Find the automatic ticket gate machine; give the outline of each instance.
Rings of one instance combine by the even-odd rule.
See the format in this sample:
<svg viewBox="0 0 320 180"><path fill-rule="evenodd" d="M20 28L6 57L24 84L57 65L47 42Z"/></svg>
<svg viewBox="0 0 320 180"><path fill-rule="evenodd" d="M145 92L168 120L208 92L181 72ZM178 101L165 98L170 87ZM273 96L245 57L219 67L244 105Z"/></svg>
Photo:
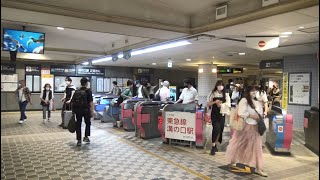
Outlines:
<svg viewBox="0 0 320 180"><path fill-rule="evenodd" d="M119 96L109 95L107 96L102 96L99 101L99 104L95 105L95 111L97 112L96 115L97 113L97 118L101 120L101 122L111 122L111 117L107 116L106 112L107 112L110 106L112 99L116 98Z"/></svg>
<svg viewBox="0 0 320 180"><path fill-rule="evenodd" d="M160 130L159 132L158 125L158 118L160 109L162 109L165 105L170 104L174 104L174 102L168 101L169 102L151 101L148 101L144 102L138 102L136 105L134 115L136 129L135 133L136 137L139 137L145 139L149 139L161 137Z"/></svg>
<svg viewBox="0 0 320 180"><path fill-rule="evenodd" d="M319 155L319 108L313 107L309 110L305 110L304 115L304 124L305 142L305 146L316 154Z"/></svg>
<svg viewBox="0 0 320 180"><path fill-rule="evenodd" d="M266 135L266 145L270 148L272 152L279 153L290 153L292 139L293 137L293 118L291 114L287 114L285 110L280 107L276 106L272 106L269 116L269 130Z"/></svg>
<svg viewBox="0 0 320 180"><path fill-rule="evenodd" d="M103 119L102 117L101 122L113 122L119 112L119 108L115 108L114 105L114 101L118 99L120 97L118 96L110 95L112 96L108 96L107 100L107 104L109 105L105 106L103 113Z"/></svg>
<svg viewBox="0 0 320 180"><path fill-rule="evenodd" d="M131 131L135 131L134 118L134 110L135 104L141 101L148 101L148 99L134 98L133 99L129 99L124 101L121 105L121 116L120 121L122 122L124 130Z"/></svg>
<svg viewBox="0 0 320 180"><path fill-rule="evenodd" d="M162 112L162 116L158 116L158 127L161 134L162 139L163 143L168 144L173 144L171 143L182 145L190 145L191 148L194 143L196 147L202 148L204 144L204 135L203 131L204 125L204 113L203 109L198 109L196 104L168 104L163 108ZM177 116L175 119L175 114L181 114L178 112L186 112L190 118L187 121L187 127L184 126L185 123L181 123L180 125L175 126L172 129L169 124L180 124L177 122L183 120L188 117L181 117ZM175 131L177 138L173 138L165 133L169 131ZM192 140L187 140L182 137L187 133L189 139L193 135Z"/></svg>

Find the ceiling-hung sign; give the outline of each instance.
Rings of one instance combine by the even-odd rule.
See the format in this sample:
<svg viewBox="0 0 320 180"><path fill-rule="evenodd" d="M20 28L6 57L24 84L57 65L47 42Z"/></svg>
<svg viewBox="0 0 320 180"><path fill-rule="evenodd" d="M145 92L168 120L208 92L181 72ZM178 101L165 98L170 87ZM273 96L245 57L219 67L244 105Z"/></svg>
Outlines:
<svg viewBox="0 0 320 180"><path fill-rule="evenodd" d="M138 74L149 74L149 71L151 70L147 69L140 69L139 67L138 72Z"/></svg>
<svg viewBox="0 0 320 180"><path fill-rule="evenodd" d="M279 45L280 40L279 36L247 36L246 39L246 45L248 48L257 49L261 51L262 51L278 47Z"/></svg>
<svg viewBox="0 0 320 180"><path fill-rule="evenodd" d="M243 68L237 68L223 67L217 67L217 73L222 74L233 74L231 73L235 74L239 73L243 73Z"/></svg>
<svg viewBox="0 0 320 180"><path fill-rule="evenodd" d="M14 63L5 63L1 64L1 73L8 74L15 74L16 72L16 64Z"/></svg>
<svg viewBox="0 0 320 180"><path fill-rule="evenodd" d="M52 65L50 69L51 74L55 75L66 76L75 76L76 74L76 66L74 65Z"/></svg>
<svg viewBox="0 0 320 180"><path fill-rule="evenodd" d="M100 76L104 76L105 74L105 69L103 68L91 67L77 66L77 75L85 75Z"/></svg>
<svg viewBox="0 0 320 180"><path fill-rule="evenodd" d="M41 73L41 65L25 65L25 74L34 75L40 75Z"/></svg>
<svg viewBox="0 0 320 180"><path fill-rule="evenodd" d="M278 59L274 60L262 60L259 65L260 69L283 69L283 59Z"/></svg>

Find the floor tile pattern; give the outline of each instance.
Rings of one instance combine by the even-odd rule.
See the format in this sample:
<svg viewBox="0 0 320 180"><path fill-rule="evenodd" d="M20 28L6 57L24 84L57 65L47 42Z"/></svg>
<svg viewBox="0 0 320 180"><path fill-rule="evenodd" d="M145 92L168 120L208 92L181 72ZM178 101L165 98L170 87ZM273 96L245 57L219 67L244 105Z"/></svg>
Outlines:
<svg viewBox="0 0 320 180"><path fill-rule="evenodd" d="M218 168L226 164L224 152L226 145L221 145L218 153L214 157L207 154L209 150L162 144L160 138L148 140L144 140L134 137L134 132L127 132L120 129L113 129L111 123L102 123L98 120L92 120L92 126L91 143L87 144L83 143L81 147L76 147L75 134L71 134L67 130L56 127L60 122L60 116L59 112L54 112L51 121L46 124L42 124L41 112L27 112L28 119L26 123L22 125L18 125L18 113L1 113L1 179L121 179L193 179L202 179L199 177L210 177L212 179L243 179L245 178ZM319 179L319 158L296 141L294 152L293 156L277 156L271 155L267 149L264 149L265 165L265 171L269 174L269 178L263 178L257 175L253 174L246 176L245 179L315 179ZM228 142L228 127L224 134L224 140Z"/></svg>

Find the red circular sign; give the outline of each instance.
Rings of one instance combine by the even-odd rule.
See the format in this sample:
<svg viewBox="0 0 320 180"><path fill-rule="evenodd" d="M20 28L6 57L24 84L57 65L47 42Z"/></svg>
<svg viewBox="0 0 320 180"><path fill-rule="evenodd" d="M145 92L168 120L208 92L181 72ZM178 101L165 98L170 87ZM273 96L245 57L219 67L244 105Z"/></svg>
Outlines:
<svg viewBox="0 0 320 180"><path fill-rule="evenodd" d="M267 44L263 41L259 41L258 45L259 47L263 47Z"/></svg>

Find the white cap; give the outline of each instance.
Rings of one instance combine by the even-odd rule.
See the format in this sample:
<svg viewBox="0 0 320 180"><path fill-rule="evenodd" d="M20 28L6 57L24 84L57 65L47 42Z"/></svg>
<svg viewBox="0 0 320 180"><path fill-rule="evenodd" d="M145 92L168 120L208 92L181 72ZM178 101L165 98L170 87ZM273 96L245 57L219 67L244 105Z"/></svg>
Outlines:
<svg viewBox="0 0 320 180"><path fill-rule="evenodd" d="M168 81L164 81L163 84L163 86L168 87L169 86L169 82Z"/></svg>

